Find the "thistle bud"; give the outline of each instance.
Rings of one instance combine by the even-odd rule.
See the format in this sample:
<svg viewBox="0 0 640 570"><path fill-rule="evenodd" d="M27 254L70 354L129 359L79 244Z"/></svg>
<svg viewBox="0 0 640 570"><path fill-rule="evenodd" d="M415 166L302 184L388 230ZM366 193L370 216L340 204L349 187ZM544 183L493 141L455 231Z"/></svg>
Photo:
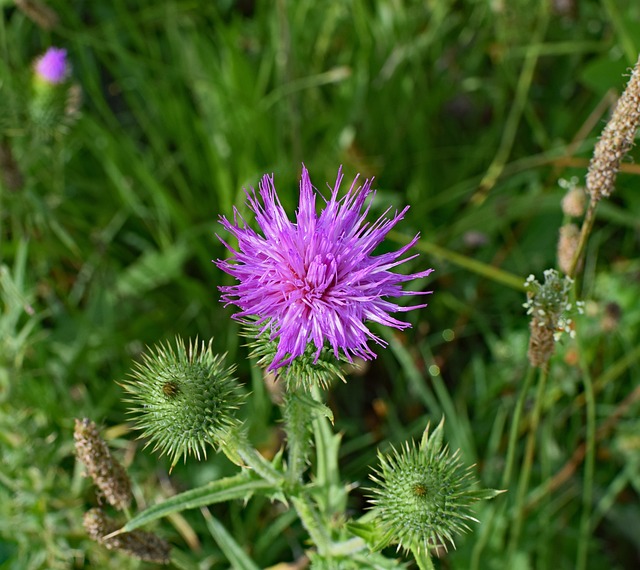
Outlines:
<svg viewBox="0 0 640 570"><path fill-rule="evenodd" d="M225 368L223 364L223 356L213 355L211 343L198 345L198 340L186 347L182 339L177 338L175 349L168 344L156 346L143 356L142 362L136 364L130 379L121 384L131 397L127 401L135 406L129 411L134 417L135 427L142 431L141 437L149 439L147 445L154 444L154 449L170 456L173 468L181 456L194 455L200 460L201 453L205 458L208 445L218 448L234 435L241 423L233 415L242 400L236 380L232 376L235 367Z"/></svg>
<svg viewBox="0 0 640 570"><path fill-rule="evenodd" d="M528 355L531 365L539 367L545 366L554 351L555 344L565 332L571 337L575 336L574 324L572 318L574 314L582 314L584 304L579 301L573 306L569 300L573 282L570 277L561 277L557 270L549 269L544 272L545 282L541 285L531 274L525 283L528 301L523 305L527 310L527 314L531 315L530 328L531 332Z"/></svg>
<svg viewBox="0 0 640 570"><path fill-rule="evenodd" d="M69 118L67 111L70 96L67 81L70 75L70 66L67 60L67 50L51 47L34 62L33 85L33 95L29 103L29 115L32 126L38 136L47 137L59 130L63 130L66 126Z"/></svg>
<svg viewBox="0 0 640 570"><path fill-rule="evenodd" d="M393 544L407 551L431 552L441 545L446 549L448 545L454 545L454 535L469 531L469 522L478 522L471 513L471 505L478 501L492 498L503 491L475 489L475 480L471 471L472 467L464 468L458 452L451 454L447 445L442 447L444 418L430 436L428 425L418 446L416 442L406 443L399 451L395 449L386 454L378 453L380 465L371 478L379 487L371 489L374 517L382 531L380 548Z"/></svg>
<svg viewBox="0 0 640 570"><path fill-rule="evenodd" d="M123 466L113 457L107 444L101 437L95 423L85 417L82 421L76 418L74 434L76 453L78 458L85 466L88 473L107 501L118 510L126 509L130 504L132 496L130 479Z"/></svg>
<svg viewBox="0 0 640 570"><path fill-rule="evenodd" d="M67 59L67 50L59 48L51 47L41 56L35 62L34 68L35 72L35 81L50 85L57 85L62 83L69 77L70 69Z"/></svg>
<svg viewBox="0 0 640 570"><path fill-rule="evenodd" d="M141 560L165 565L169 564L171 547L169 543L151 532L139 530L109 536L118 530L121 526L113 519L109 517L100 509L95 508L85 513L83 523L89 537L93 540L101 544L110 550L118 550Z"/></svg>

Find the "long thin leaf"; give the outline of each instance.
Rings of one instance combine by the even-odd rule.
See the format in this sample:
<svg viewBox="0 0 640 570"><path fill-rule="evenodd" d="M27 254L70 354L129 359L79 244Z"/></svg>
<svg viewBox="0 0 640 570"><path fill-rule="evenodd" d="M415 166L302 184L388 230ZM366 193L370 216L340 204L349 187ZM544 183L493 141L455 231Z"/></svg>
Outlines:
<svg viewBox="0 0 640 570"><path fill-rule="evenodd" d="M152 521L172 513L236 499L245 499L258 491L271 490L271 485L264 481L252 479L250 474L242 473L238 475L218 480L174 496L161 503L154 505L135 516L123 528L123 532L128 532L144 525Z"/></svg>

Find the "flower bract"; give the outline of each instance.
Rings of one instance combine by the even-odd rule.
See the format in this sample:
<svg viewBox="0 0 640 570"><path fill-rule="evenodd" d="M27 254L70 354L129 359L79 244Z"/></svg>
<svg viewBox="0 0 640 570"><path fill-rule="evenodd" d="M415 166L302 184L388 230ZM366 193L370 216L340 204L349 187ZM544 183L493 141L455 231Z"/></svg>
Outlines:
<svg viewBox="0 0 640 570"><path fill-rule="evenodd" d="M135 426L154 448L172 457L172 468L180 458L192 454L200 459L201 454L206 457L207 446L219 447L234 437L241 423L235 417L235 412L243 400L236 381L232 375L235 367L225 368L222 356L213 354L211 341L199 344L197 340L186 345L182 339L177 338L175 349L170 345L158 345L143 355L142 362L137 362L130 378L121 383L129 395L128 402L134 405L130 411L134 415Z"/></svg>
<svg viewBox="0 0 640 570"><path fill-rule="evenodd" d="M380 466L370 478L379 485L372 489L373 512L383 534L379 547L395 544L404 550L429 551L441 545L446 549L448 544L454 544L454 536L469 530L469 522L478 522L471 513L471 507L475 502L492 498L503 491L475 488L475 480L469 467L464 467L458 452L450 453L448 447L443 445L443 420L430 435L428 425L418 446L415 442L405 444L400 450L392 449L391 453L379 453Z"/></svg>
<svg viewBox="0 0 640 570"><path fill-rule="evenodd" d="M402 257L417 241L418 234L399 250L374 255L374 251L383 241L388 233L404 216L408 207L387 217L390 207L375 222L368 222L367 218L375 192L371 188L372 179L360 186L356 177L347 193L339 199L339 190L343 176L340 169L330 196L319 215L316 210L317 193L311 183L307 169L303 167L295 223L289 219L275 190L273 176L263 176L258 193L253 189L247 192L248 206L254 214L260 231L252 229L235 208L233 222L222 216L219 223L238 240L237 249L220 239L233 255L229 259L216 261L219 268L236 278L237 284L221 287L223 303L237 305L241 310L233 316L242 322L260 326L260 331L278 346L268 370L275 371L290 364L304 353L309 344L313 342L316 362L325 346L330 348L336 358L342 356L351 361L355 355L369 361L376 356L367 342L386 344L367 327L368 321L403 330L411 325L394 317L392 313L409 311L426 305L401 306L389 301L390 297L432 293L428 291L416 293L402 290L402 283L429 275L432 268L405 276L391 270L416 256Z"/></svg>

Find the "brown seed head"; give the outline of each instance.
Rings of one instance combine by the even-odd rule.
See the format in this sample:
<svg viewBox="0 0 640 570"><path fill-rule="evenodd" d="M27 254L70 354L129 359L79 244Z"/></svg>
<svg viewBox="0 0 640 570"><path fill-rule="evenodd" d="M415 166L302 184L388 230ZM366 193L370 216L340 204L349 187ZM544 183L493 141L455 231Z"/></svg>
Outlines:
<svg viewBox="0 0 640 570"><path fill-rule="evenodd" d="M88 473L109 503L119 510L125 509L130 505L132 496L130 479L123 466L113 457L107 444L101 437L95 423L85 417L82 421L76 418L74 435L77 458L85 465Z"/></svg>
<svg viewBox="0 0 640 570"><path fill-rule="evenodd" d="M109 517L100 509L95 508L85 513L83 521L84 527L91 539L101 544L110 550L118 550L138 559L159 564L169 564L171 547L169 543L151 532L136 530L120 534L108 538L104 538L119 529L120 525L113 519Z"/></svg>
<svg viewBox="0 0 640 570"><path fill-rule="evenodd" d="M587 190L593 200L598 202L601 198L610 196L614 189L615 179L622 160L633 145L636 131L640 122L640 58L634 68L629 81L616 106L609 121L605 127L594 151L587 175Z"/></svg>

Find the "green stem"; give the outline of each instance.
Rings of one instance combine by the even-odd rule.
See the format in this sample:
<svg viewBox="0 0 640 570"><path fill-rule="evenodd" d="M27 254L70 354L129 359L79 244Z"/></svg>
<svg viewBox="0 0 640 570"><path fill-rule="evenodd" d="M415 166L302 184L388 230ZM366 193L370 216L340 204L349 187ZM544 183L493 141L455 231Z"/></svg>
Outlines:
<svg viewBox="0 0 640 570"><path fill-rule="evenodd" d="M595 220L596 207L598 202L592 199L591 199L583 221L579 238L579 242L570 267L569 271L567 275L572 278L574 277L580 260L582 256Z"/></svg>
<svg viewBox="0 0 640 570"><path fill-rule="evenodd" d="M310 444L308 434L312 417L304 403L297 397L295 392L286 393L282 407L282 412L285 422L285 427L287 440L288 456L286 477L288 485L292 487L301 482L303 473L306 467L310 448Z"/></svg>
<svg viewBox="0 0 640 570"><path fill-rule="evenodd" d="M591 528L591 515L593 496L593 485L595 465L596 421L595 400L592 380L587 366L584 362L581 364L586 403L586 431L584 477L582 506L576 566L576 570L585 570L587 563L587 553Z"/></svg>
<svg viewBox="0 0 640 570"><path fill-rule="evenodd" d="M331 538L327 530L327 524L322 518L306 493L301 493L299 496L290 498L300 519L317 549L319 554L325 555L331 550Z"/></svg>
<svg viewBox="0 0 640 570"><path fill-rule="evenodd" d="M501 483L501 489L508 489L510 485L514 464L515 454L520 427L522 412L525 402L535 374L535 367L529 367L517 400L510 429L505 466ZM480 562L482 553L492 534L494 520L500 520L504 512L506 501L503 501L500 505L493 509L488 519L482 523L480 536L473 549L469 566L470 570L478 570L480 567Z"/></svg>
<svg viewBox="0 0 640 570"><path fill-rule="evenodd" d="M435 570L432 558L428 551L424 548L412 546L411 551L416 561L417 565L420 570Z"/></svg>
<svg viewBox="0 0 640 570"><path fill-rule="evenodd" d="M522 412L526 400L527 394L531 386L535 373L535 368L530 366L519 394L514 411L513 419L510 430L506 462L501 485L502 488L508 488L510 484L513 470L516 446L519 432Z"/></svg>
<svg viewBox="0 0 640 570"><path fill-rule="evenodd" d="M525 497L529 484L535 449L536 434L539 423L548 375L548 370L546 366L540 369L538 385L525 450L517 491L513 527L509 543L508 552L509 567L513 567L515 552L522 529L524 517L525 505Z"/></svg>
<svg viewBox="0 0 640 570"><path fill-rule="evenodd" d="M519 76L514 96L504 127L501 141L494 158L481 181L478 189L471 199L473 204L481 204L485 199L503 172L508 159L511 153L521 119L526 107L528 100L527 96L532 83L535 69L540 56L539 46L543 44L543 40L549 19L549 9L546 2L541 2L536 24L533 33Z"/></svg>
<svg viewBox="0 0 640 570"><path fill-rule="evenodd" d="M235 463L248 467L258 474L264 480L277 487L284 483L284 476L250 444L244 432L240 431L228 438L228 441L222 445L222 449L229 459Z"/></svg>
<svg viewBox="0 0 640 570"><path fill-rule="evenodd" d="M357 537L345 541L331 544L330 553L333 556L340 556L345 557L362 551L369 547L361 537Z"/></svg>

